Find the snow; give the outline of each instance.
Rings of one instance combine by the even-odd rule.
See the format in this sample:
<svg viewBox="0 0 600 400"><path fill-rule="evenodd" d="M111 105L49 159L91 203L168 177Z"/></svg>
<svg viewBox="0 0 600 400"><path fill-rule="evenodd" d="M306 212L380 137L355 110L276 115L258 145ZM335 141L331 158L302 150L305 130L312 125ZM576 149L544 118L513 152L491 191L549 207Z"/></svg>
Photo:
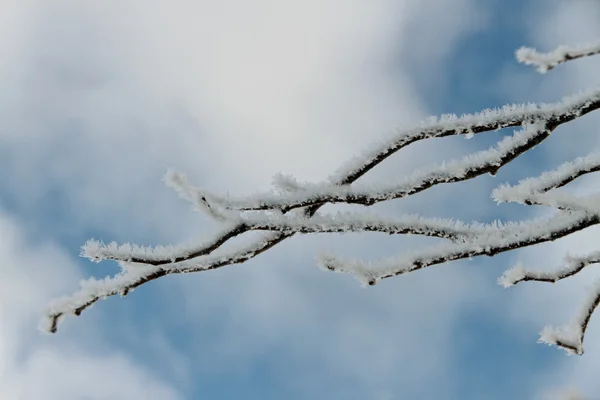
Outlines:
<svg viewBox="0 0 600 400"><path fill-rule="evenodd" d="M185 174L169 169L164 175L163 180L167 186L172 188L183 199L193 204L195 210L204 212L218 221L223 221L227 219L226 215L224 215L224 210L218 210L210 206L224 200L220 200L213 195L207 193L201 189L190 185Z"/></svg>
<svg viewBox="0 0 600 400"><path fill-rule="evenodd" d="M494 167L500 167L511 160L510 155L523 152L539 143L548 133L544 126L550 121L557 121L561 119L563 123L580 116L582 109L600 106L600 89L568 97L557 103L536 105L532 104L514 105L462 116L446 115L438 119L429 119L390 138L384 145L375 147L370 151L346 164L325 182L317 184L303 185L291 177L275 177L276 184L295 189L282 194L272 193L257 194L237 199L227 199L205 192L195 195L207 197L211 206L242 210L253 210L281 208L295 208L325 202L365 203L370 204L391 199L404 197L415 193L415 188L428 183L434 184L455 181L469 173L474 173ZM493 130L523 124L523 129L498 143L494 148L430 168L417 171L403 181L392 186L388 185L350 186L341 184L347 177L356 175L402 148L419 140L430 138Z"/></svg>
<svg viewBox="0 0 600 400"><path fill-rule="evenodd" d="M468 258L480 255L491 255L491 249L496 253L512 250L517 247L523 247L555 239L566 235L577 227L586 227L599 223L597 218L590 217L588 213L580 211L578 212L557 212L549 218L536 219L531 221L505 225L488 231L468 241L455 243L442 243L423 249L407 251L396 257L366 263L360 260L343 260L333 255L328 255L320 261L326 260L325 268L353 275L362 282L365 278L361 275L368 263L369 266L369 278L377 281L427 267L455 260Z"/></svg>
<svg viewBox="0 0 600 400"><path fill-rule="evenodd" d="M427 218L414 214L406 214L396 219L384 218L374 214L350 212L338 212L334 214L315 214L311 219L304 216L284 215L272 215L261 213L243 217L243 223L251 229L258 230L282 231L290 233L377 232L389 234L411 234L445 238L455 241L463 241L474 235L483 234L486 229L492 230L483 224L475 222L468 224L451 219L433 218Z"/></svg>
<svg viewBox="0 0 600 400"><path fill-rule="evenodd" d="M233 229L238 224L230 222L225 224L209 238L203 238L184 244L176 245L142 246L134 244L126 243L120 245L116 242L112 242L105 244L101 241L93 239L88 240L81 248L81 256L90 259L91 261L98 262L105 260L118 260L127 262L145 260L149 263L155 262L159 263L174 262L178 259L191 257L192 255L205 252L209 249L217 245L221 239L231 233Z"/></svg>
<svg viewBox="0 0 600 400"><path fill-rule="evenodd" d="M540 73L545 73L558 65L567 61L597 54L600 54L600 41L582 45L568 46L564 45L558 46L555 50L545 53L538 52L536 49L528 47L522 47L516 51L516 57L518 61L527 65L535 66Z"/></svg>
<svg viewBox="0 0 600 400"><path fill-rule="evenodd" d="M540 333L540 337L538 342L550 345L556 345L560 343L564 345L562 346L569 355L577 354L580 355L583 353L581 338L581 328L577 325L569 325L561 327L546 326Z"/></svg>
<svg viewBox="0 0 600 400"><path fill-rule="evenodd" d="M498 284L505 288L513 286L517 283L521 281L525 278L527 274L522 264L520 263L505 271L502 276L498 280Z"/></svg>
<svg viewBox="0 0 600 400"><path fill-rule="evenodd" d="M125 263L120 263L122 267L122 271L114 277L107 277L103 279L98 279L92 278L80 281L80 290L71 296L66 296L55 300L49 304L45 312L45 316L40 323L39 327L41 331L52 333L56 331L58 325L62 320L66 314L73 314L77 315L81 312L82 306L93 303L99 299L105 298L117 294L125 294L133 290L131 286L140 280L160 270L160 267L152 266L144 266L144 268L131 268Z"/></svg>
<svg viewBox="0 0 600 400"><path fill-rule="evenodd" d="M507 185L502 185L492 191L492 198L499 202L517 201L523 203L529 195L545 192L551 189L559 187L573 180L582 175L600 170L600 152L594 152L585 157L580 157L572 161L567 162L552 171L545 172L538 177L521 180L518 184L513 186Z"/></svg>

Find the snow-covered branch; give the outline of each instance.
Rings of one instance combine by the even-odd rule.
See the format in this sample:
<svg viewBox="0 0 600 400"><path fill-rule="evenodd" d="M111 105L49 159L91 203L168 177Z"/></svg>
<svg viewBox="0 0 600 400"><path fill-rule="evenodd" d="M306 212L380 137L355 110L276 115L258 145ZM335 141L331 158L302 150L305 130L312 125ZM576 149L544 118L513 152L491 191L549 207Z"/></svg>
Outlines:
<svg viewBox="0 0 600 400"><path fill-rule="evenodd" d="M522 47L516 51L516 57L518 61L527 65L531 65L536 67L540 73L545 73L558 65L568 61L595 55L600 54L600 40L589 44L573 46L567 46L563 45L558 47L554 50L546 53L542 53L533 48L527 47Z"/></svg>
<svg viewBox="0 0 600 400"><path fill-rule="evenodd" d="M577 197L561 192L560 188L586 174L600 171L600 152L576 159L538 177L524 180L513 186L501 185L491 193L496 201L549 206L558 209L551 218L512 222L479 223L406 215L393 219L362 213L321 214L317 211L326 203L339 203L369 205L416 194L440 184L464 181L486 174L496 174L498 170L550 137L556 128L600 108L600 88L569 97L555 103L513 105L461 116L449 115L429 119L414 126L402 129L344 165L324 182L314 183L299 182L294 177L278 175L273 178L273 192L234 199L213 194L190 184L185 175L170 171L164 177L165 183L197 210L206 213L221 224L221 228L209 237L183 245L147 247L90 240L82 248L81 255L95 261L116 260L123 270L115 276L101 280L90 279L81 283L80 291L71 296L56 300L48 309L44 326L46 331L55 332L61 319L68 314L78 315L99 300L116 295L126 295L139 286L167 275L207 271L248 261L294 235L354 232L375 232L393 235L422 235L443 239L429 247L407 252L397 257L376 262L349 261L330 254L320 257L320 265L328 270L351 274L365 284L374 285L380 280L451 261L484 255L489 256L557 239L600 223L599 196ZM394 185L353 185L358 179L392 155L418 141L458 135L466 137L510 127L519 128L512 136L505 137L490 149L417 171ZM521 267L515 267L504 274L500 281L505 287L524 281L555 282L578 273L586 266L600 261L598 253L587 258L569 259L565 268L554 273L527 272ZM581 354L587 324L600 298L597 290L567 335L548 328L541 339ZM589 47L564 51L562 61L558 55L543 55L531 50L519 50L518 56L521 61L549 69L560 62L599 52ZM260 239L240 247L232 246L214 254L231 239L251 231L266 231Z"/></svg>
<svg viewBox="0 0 600 400"><path fill-rule="evenodd" d="M164 265L150 265L119 261L122 271L114 277L108 277L102 280L91 279L80 282L81 289L73 295L57 299L49 305L40 327L45 331L52 333L56 332L58 325L66 314L70 314L78 316L97 301L115 295L125 296L141 285L170 274L181 274L206 271L244 262L256 256L269 249L290 235L280 233L267 235L261 240L246 246L231 250L226 256L208 255L202 257L190 258Z"/></svg>
<svg viewBox="0 0 600 400"><path fill-rule="evenodd" d="M454 242L468 240L472 237L483 234L486 230L487 226L477 223L467 224L454 220L435 218L425 218L415 214L406 215L396 220L391 220L375 215L345 212L332 215L324 215L318 214L310 218L283 215L279 216L273 216L264 214L254 215L244 218L244 222L249 230L281 231L288 233L337 233L360 232L378 232L391 235L398 234L405 234L420 235L448 239Z"/></svg>
<svg viewBox="0 0 600 400"><path fill-rule="evenodd" d="M558 327L546 326L540 334L539 342L564 348L570 354L583 355L583 345L585 334L593 313L600 303L600 282L596 282L595 287L583 304L578 314L570 324L562 327Z"/></svg>
<svg viewBox="0 0 600 400"><path fill-rule="evenodd" d="M559 188L573 181L581 176L594 172L600 171L600 152L595 152L585 157L579 157L572 161L564 163L552 171L545 172L538 177L521 180L517 185L501 185L492 191L492 198L499 202L503 202L519 200L526 205L526 198L533 194L546 192L552 189Z"/></svg>
<svg viewBox="0 0 600 400"><path fill-rule="evenodd" d="M322 267L332 271L346 273L352 275L364 284L375 285L378 281L411 272L431 266L448 262L482 255L491 256L507 251L555 240L594 225L600 223L600 216L581 212L558 212L550 218L546 218L514 226L510 225L497 229L495 233L483 235L463 243L444 243L426 248L404 253L397 257L367 263L360 260L343 260L328 254L321 257L319 261Z"/></svg>
<svg viewBox="0 0 600 400"><path fill-rule="evenodd" d="M389 145L380 147L360 160L356 160L346 167L347 178L337 178L338 185L328 183L313 185L297 191L282 195L271 194L257 195L241 199L226 199L204 192L202 196L217 199L213 205L238 210L257 210L280 209L284 211L326 203L340 203L370 205L380 202L409 196L442 183L450 183L467 180L487 173L494 174L503 166L545 140L556 127L595 110L600 107L600 89L591 92L569 97L558 103L537 105L515 105L495 110L487 110L477 114L471 114L460 117L446 116L429 124L421 124L422 128L412 128L391 139ZM496 147L447 163L424 170L417 171L402 182L392 186L368 187L364 188L346 186L348 176L360 176L372 168L371 164L377 159L377 164L389 156L389 152L394 152L419 140L436 137L485 132L518 125L524 125L524 129L498 143ZM441 121L445 121L446 129L441 125ZM331 177L329 182L337 180Z"/></svg>
<svg viewBox="0 0 600 400"><path fill-rule="evenodd" d="M598 282L593 290L583 304L579 313L569 325L558 328L550 326L545 327L541 333L539 342L556 345L563 348L570 354L583 354L583 342L586 330L592 315L600 302L600 282ZM532 281L554 283L567 278L574 276L588 266L594 264L600 263L600 252L595 252L589 255L579 257L567 256L564 261L564 266L553 271L537 270L539 271L528 271L520 264L518 264L504 273L502 277L498 279L499 284L505 287L509 287L521 282Z"/></svg>
<svg viewBox="0 0 600 400"><path fill-rule="evenodd" d="M502 167L544 140L550 135L551 131L547 129L544 124L525 124L524 129L501 141L494 147L488 150L469 155L461 159L417 171L400 183L392 186L351 187L347 186L317 185L299 192L295 192L289 195L257 197L239 200L220 200L217 206L244 211L274 209L274 208L287 210L324 203L339 203L369 205L384 201L406 197L423 191L441 183L451 183L468 180L487 173L494 174Z"/></svg>
<svg viewBox="0 0 600 400"><path fill-rule="evenodd" d="M500 284L505 287L509 287L521 282L530 281L534 281L554 283L560 280L568 278L583 270L586 266L600 262L600 252L596 252L585 257L579 257L567 256L564 262L565 266L554 271L527 271L520 263L505 272L499 280Z"/></svg>
<svg viewBox="0 0 600 400"><path fill-rule="evenodd" d="M600 108L600 89L567 98L558 103L537 105L533 104L508 106L495 110L487 110L477 114L469 114L461 117L447 116L420 124L392 137L387 145L379 146L368 152L360 160L354 160L341 169L347 174L340 177L340 170L330 178L328 183L311 185L300 191L299 184L288 177L278 180L299 190L280 196L270 196L267 200L271 201L267 208L279 207L284 212L306 205L305 214L310 216L325 202L343 202L363 204L403 197L420 192L437 184L470 179L485 173L495 173L500 167L547 138L550 132L558 126ZM444 165L434 167L427 171L417 171L402 183L389 188L361 189L354 190L348 186L390 155L415 142L429 138L472 133L478 133L525 124L526 129L500 142L497 147ZM243 224L237 224L219 233L206 244L187 247L180 254L174 255L171 247L165 252L164 248L158 249L112 244L106 247L95 241L89 242L82 248L82 255L97 261L108 259L160 265L209 254L232 238L249 231ZM179 195L192 203L198 208L220 219L224 217L222 208L242 208L238 202L210 194L189 185L183 175L169 173L165 180L176 189ZM260 202L250 199L240 201L262 209ZM543 122L546 129L539 129ZM461 176L452 176L453 171Z"/></svg>

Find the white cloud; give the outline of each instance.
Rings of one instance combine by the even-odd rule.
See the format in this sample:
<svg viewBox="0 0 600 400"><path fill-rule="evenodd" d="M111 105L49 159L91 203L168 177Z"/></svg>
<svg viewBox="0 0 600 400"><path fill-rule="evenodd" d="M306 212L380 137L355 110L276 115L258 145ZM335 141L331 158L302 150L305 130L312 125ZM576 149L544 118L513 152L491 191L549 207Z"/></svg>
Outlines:
<svg viewBox="0 0 600 400"><path fill-rule="evenodd" d="M38 348L27 360L18 373L12 375L3 383L3 387L9 390L10 395L3 395L4 398L37 399L80 399L84 398L97 399L149 399L173 400L181 398L175 389L163 383L149 372L122 355L87 355L79 349L69 353L64 348L60 350L45 348Z"/></svg>
<svg viewBox="0 0 600 400"><path fill-rule="evenodd" d="M424 111L414 86L394 57L414 57L434 63L452 47L453 39L470 27L471 11L466 1L451 7L444 1L444 14L424 11L413 2L345 2L341 8L337 1L287 2L222 2L218 5L184 1L172 1L166 9L158 4L131 0L120 2L118 8L104 2L79 3L67 0L35 3L30 12L21 11L30 29L24 32L18 25L6 35L23 46L0 79L6 89L0 97L3 147L19 157L9 162L20 178L33 181L42 169L45 179L29 187L31 203L53 188L65 187L68 204L81 210L80 220L101 223L95 215L130 213L125 204L137 201L136 220L154 219L154 225L164 225L168 200L160 186L159 175L170 165L188 170L203 184L219 190L247 191L268 185L273 174L283 170L311 180L326 178L338 165L395 125L423 118ZM418 21L444 25L440 31L428 29L426 52L421 51L412 36L422 36ZM405 152L403 165L423 157ZM115 193L122 201L106 201L104 193ZM457 146L447 145L445 151L451 155ZM402 27L411 27L404 37ZM157 196L147 196L146 189Z"/></svg>
<svg viewBox="0 0 600 400"><path fill-rule="evenodd" d="M2 328L0 332L0 398L30 400L38 399L61 400L89 398L100 399L179 399L179 393L144 367L135 363L126 355L114 350L109 350L100 340L101 334L97 333L99 326L91 317L85 322L90 325L77 330L86 340L74 335L50 338L42 335L34 328L48 299L71 288L78 274L71 259L53 244L45 240L32 242L20 228L18 222L9 218L2 212L0 216L0 253L2 276L0 283L0 318ZM88 346L107 349L101 355L97 350L89 350Z"/></svg>

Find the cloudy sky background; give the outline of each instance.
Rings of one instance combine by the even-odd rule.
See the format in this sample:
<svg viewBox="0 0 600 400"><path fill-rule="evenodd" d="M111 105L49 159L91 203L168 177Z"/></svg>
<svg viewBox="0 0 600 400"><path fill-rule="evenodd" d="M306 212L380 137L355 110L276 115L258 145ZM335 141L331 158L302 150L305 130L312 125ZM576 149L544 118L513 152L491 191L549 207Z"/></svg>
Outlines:
<svg viewBox="0 0 600 400"><path fill-rule="evenodd" d="M40 335L35 326L48 299L75 291L80 278L113 274L118 270L112 263L93 264L78 257L79 247L88 237L145 244L178 243L215 230L214 222L192 211L160 182L168 166L186 172L194 183L219 193L244 194L268 188L275 172L291 173L302 180L321 181L353 155L392 132L432 114L473 112L509 102L549 101L598 84L599 58L572 62L542 76L514 61L514 50L524 44L548 50L559 44L591 41L600 37L600 2L583 0L529 1L430 0L334 1L144 1L4 0L0 17L0 219L0 399L185 399L190 398L317 399L544 399L572 389L597 399L600 389L595 373L600 369L600 318L592 319L583 357L568 357L561 351L535 343L543 325L568 323L595 271L556 285L528 284L505 290L495 284L497 277L518 259L533 267L555 267L567 252L584 253L595 249L593 229L555 243L501 256L436 267L364 289L351 278L318 270L313 257L323 249L372 260L397 253L408 246L427 244L428 240L370 235L295 237L245 264L196 275L168 277L142 287L127 297L104 300L78 318L68 318L55 336ZM497 184L530 176L597 148L597 115L592 115L560 129L532 154L509 165L497 176L436 188L409 199L373 208L382 213L420 212L425 215L483 220L533 217L543 211L508 205L497 206L488 195ZM486 148L510 131L487 133L471 140L448 138L413 145L375 170L365 181L393 181L417 167ZM591 192L598 178L588 177L572 186L577 192Z"/></svg>

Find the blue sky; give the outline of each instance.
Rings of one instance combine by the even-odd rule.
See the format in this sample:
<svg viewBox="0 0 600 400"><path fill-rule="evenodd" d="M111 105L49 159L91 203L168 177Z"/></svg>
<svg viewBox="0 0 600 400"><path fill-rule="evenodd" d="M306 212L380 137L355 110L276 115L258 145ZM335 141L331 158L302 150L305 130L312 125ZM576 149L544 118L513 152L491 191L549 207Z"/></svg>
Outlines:
<svg viewBox="0 0 600 400"><path fill-rule="evenodd" d="M5 0L0 18L0 158L0 269L0 399L378 399L546 399L573 388L594 399L600 391L595 372L600 368L600 321L591 320L584 357L567 357L564 352L535 343L544 325L568 323L595 271L556 285L526 284L505 290L496 284L497 277L518 260L534 267L557 267L565 254L594 251L594 229L545 245L488 259L452 263L394 279L366 290L349 277L316 269L315 254L330 249L351 257L377 259L429 241L421 239L362 235L296 237L244 264L200 274L165 278L141 287L126 297L103 300L79 317L68 317L56 335L41 335L35 327L49 299L74 292L80 279L114 274L118 267L108 262L93 264L79 257L79 246L89 238L145 244L176 243L212 233L218 226L180 201L160 180L168 166L186 172L195 184L219 193L247 194L268 188L274 173L290 173L302 180L321 181L345 161L396 128L414 123L432 114L473 112L509 102L550 101L598 84L599 59L583 60L558 67L545 76L515 62L514 51L523 44L549 50L557 45L590 41L600 38L600 2L588 1L383 0L379 2L318 0L293 1L143 1ZM509 165L496 176L436 188L408 199L373 208L389 216L407 212L480 221L532 217L544 211L494 203L489 194L497 184L534 175L598 147L596 114L559 129L533 153ZM418 167L486 148L508 132L501 130L470 139L448 138L416 144L378 167L365 181L394 181ZM572 187L579 192L591 191L597 178L586 177Z"/></svg>

